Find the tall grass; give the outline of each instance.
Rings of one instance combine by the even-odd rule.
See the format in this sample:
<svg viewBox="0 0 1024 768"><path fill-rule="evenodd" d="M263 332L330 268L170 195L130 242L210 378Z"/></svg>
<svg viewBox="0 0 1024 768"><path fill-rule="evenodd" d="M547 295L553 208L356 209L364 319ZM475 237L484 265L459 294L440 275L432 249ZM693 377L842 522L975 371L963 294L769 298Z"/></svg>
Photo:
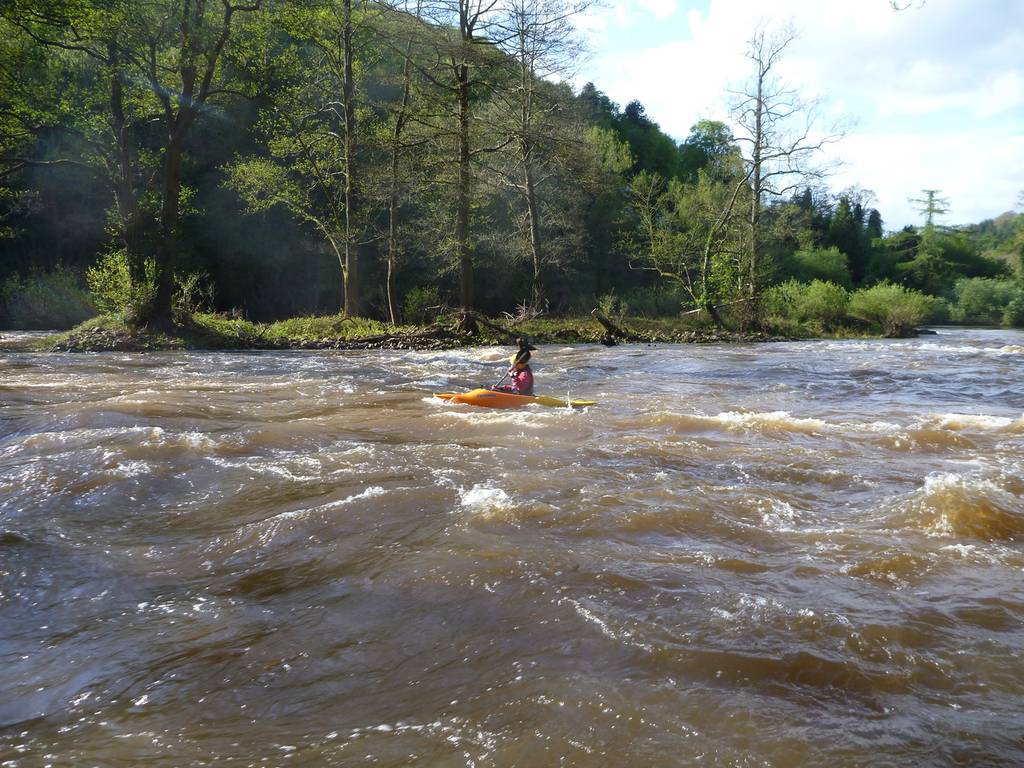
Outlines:
<svg viewBox="0 0 1024 768"><path fill-rule="evenodd" d="M9 328L26 329L64 329L73 327L96 314L96 308L79 275L69 268L60 265L48 272L34 272L26 276L11 275L0 289L0 323Z"/></svg>

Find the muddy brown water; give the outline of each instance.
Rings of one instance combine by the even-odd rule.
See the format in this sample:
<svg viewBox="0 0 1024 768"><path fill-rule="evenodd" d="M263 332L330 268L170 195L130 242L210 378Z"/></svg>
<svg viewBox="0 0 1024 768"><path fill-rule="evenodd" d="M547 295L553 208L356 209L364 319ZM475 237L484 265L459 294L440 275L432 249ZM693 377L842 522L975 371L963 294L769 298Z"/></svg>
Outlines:
<svg viewBox="0 0 1024 768"><path fill-rule="evenodd" d="M496 380L509 350L486 348L445 352L80 354L0 353L0 765L705 766L1021 765L1024 754L1024 333L945 329L922 339L715 346L542 347L535 356L538 391L599 400L596 408L493 411L436 402L429 394Z"/></svg>

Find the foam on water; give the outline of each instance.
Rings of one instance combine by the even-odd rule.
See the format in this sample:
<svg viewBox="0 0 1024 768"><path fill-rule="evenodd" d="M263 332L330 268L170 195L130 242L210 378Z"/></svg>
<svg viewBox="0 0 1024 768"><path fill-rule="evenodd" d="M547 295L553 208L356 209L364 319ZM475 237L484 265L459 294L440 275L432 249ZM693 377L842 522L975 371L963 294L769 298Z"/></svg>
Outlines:
<svg viewBox="0 0 1024 768"><path fill-rule="evenodd" d="M463 489L459 490L459 505L474 516L492 516L508 509L512 506L512 500L508 493L501 488L482 484L478 484L467 490Z"/></svg>
<svg viewBox="0 0 1024 768"><path fill-rule="evenodd" d="M933 474L927 477L923 486L900 505L903 518L930 536L968 538L991 540L1020 540L1024 535L1024 498L1006 489L999 478L948 472Z"/></svg>
<svg viewBox="0 0 1024 768"><path fill-rule="evenodd" d="M601 401L595 409L484 410L437 401L426 388L459 391L501 372L510 350L500 347L443 352L387 352L53 356L4 353L0 368L0 658L0 725L0 762L45 759L58 765L253 763L421 765L650 765L683 761L727 765L1024 764L1017 725L1024 717L1019 651L1024 645L1024 392L1020 391L1019 332L944 331L940 339L751 345L547 348L537 351L538 388Z"/></svg>

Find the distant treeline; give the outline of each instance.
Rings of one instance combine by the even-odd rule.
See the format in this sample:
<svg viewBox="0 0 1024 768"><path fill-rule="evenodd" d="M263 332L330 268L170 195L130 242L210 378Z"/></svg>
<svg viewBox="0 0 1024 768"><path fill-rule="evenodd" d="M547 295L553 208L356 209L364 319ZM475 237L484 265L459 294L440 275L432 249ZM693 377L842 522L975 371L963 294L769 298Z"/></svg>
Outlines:
<svg viewBox="0 0 1024 768"><path fill-rule="evenodd" d="M7 0L0 12L0 322L13 326L66 324L108 308L139 321L169 319L173 308L235 311L256 321L339 311L396 322L424 322L442 307L474 308L487 313L530 311L569 314L599 306L651 317L702 308L714 322L762 318L766 296L778 315L784 293L766 291L788 281L829 283L848 291L889 282L945 300L931 305L936 317L972 322L1015 322L1005 309L1021 297L1024 215L1013 214L955 231L940 226L947 204L934 189L921 197L922 225L890 233L866 190L829 191L815 159L838 132L791 132L791 120L810 116L796 94L770 76L792 35L755 30L750 43L751 80L734 104L732 123L700 121L682 143L665 134L636 100L620 108L591 83L576 92L562 81L580 52L571 18L586 7L572 0L416 0L372 3L361 0L152 0Z"/></svg>

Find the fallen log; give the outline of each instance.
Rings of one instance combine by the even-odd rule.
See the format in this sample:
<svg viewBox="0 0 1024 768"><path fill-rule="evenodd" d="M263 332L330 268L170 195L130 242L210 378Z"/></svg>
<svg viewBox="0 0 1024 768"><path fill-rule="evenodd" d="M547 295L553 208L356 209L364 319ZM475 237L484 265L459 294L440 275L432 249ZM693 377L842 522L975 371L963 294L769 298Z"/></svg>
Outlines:
<svg viewBox="0 0 1024 768"><path fill-rule="evenodd" d="M591 314L602 326L605 330L605 336L599 341L606 346L613 346L617 344L616 338L626 341L644 342L651 340L625 330L615 324L597 308L596 308L592 310Z"/></svg>

